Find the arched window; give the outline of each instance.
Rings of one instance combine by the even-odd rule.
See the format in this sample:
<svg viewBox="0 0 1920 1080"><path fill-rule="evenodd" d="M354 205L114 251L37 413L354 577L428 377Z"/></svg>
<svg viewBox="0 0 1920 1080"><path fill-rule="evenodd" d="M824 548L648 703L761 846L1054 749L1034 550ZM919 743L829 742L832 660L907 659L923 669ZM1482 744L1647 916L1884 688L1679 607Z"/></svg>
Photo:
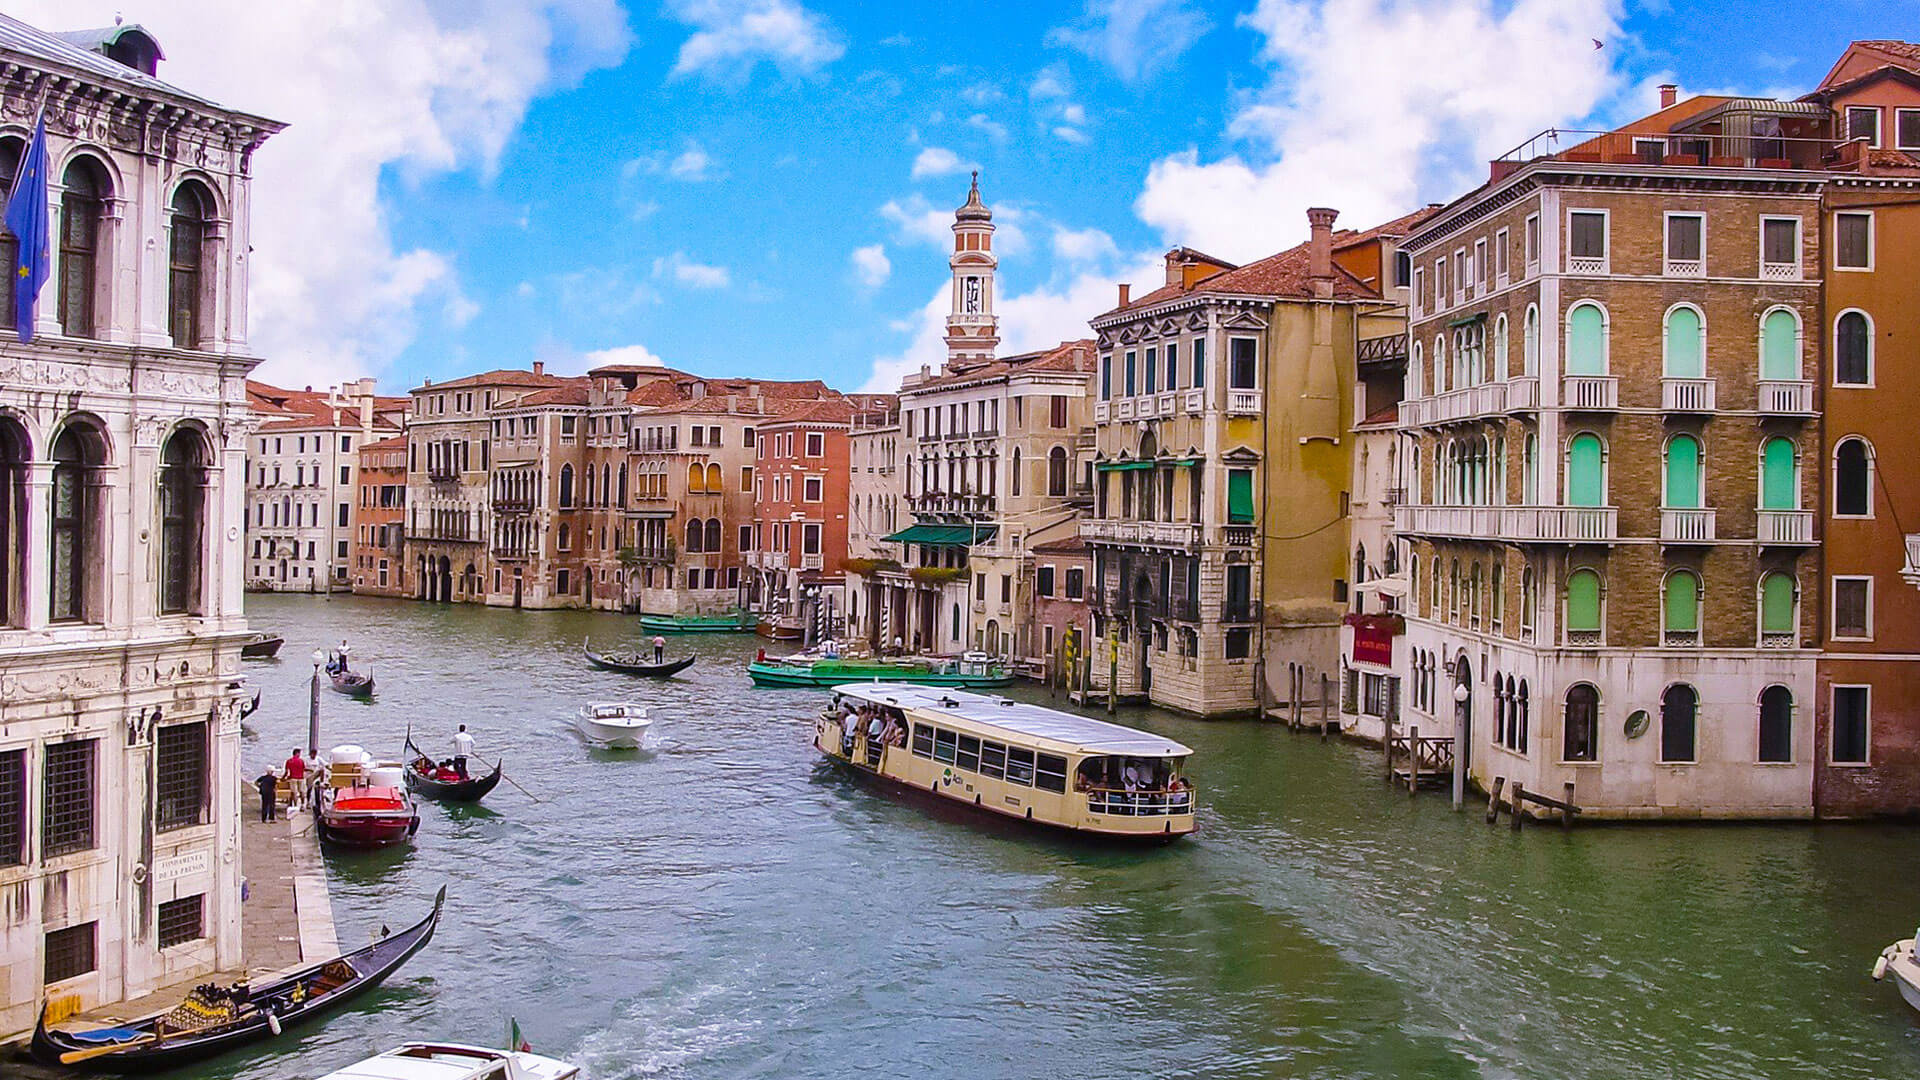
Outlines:
<svg viewBox="0 0 1920 1080"><path fill-rule="evenodd" d="M1531 640L1537 605L1537 588L1532 567L1528 566L1522 569L1520 620L1523 639Z"/></svg>
<svg viewBox="0 0 1920 1080"><path fill-rule="evenodd" d="M1599 731L1599 693L1591 684L1581 683L1569 688L1566 696L1563 729L1563 760L1573 762L1588 762L1597 760L1597 738Z"/></svg>
<svg viewBox="0 0 1920 1080"><path fill-rule="evenodd" d="M1568 646L1596 646L1603 640L1601 583L1599 574L1591 568L1579 568L1567 577L1565 622Z"/></svg>
<svg viewBox="0 0 1920 1080"><path fill-rule="evenodd" d="M1020 496L1022 488L1022 455L1019 447L1015 447L1012 451L1010 462L1011 466L1010 477L1010 495L1015 496Z"/></svg>
<svg viewBox="0 0 1920 1080"><path fill-rule="evenodd" d="M706 466L705 475L705 490L711 493L720 493L724 491L723 474L721 466L716 463L710 463Z"/></svg>
<svg viewBox="0 0 1920 1080"><path fill-rule="evenodd" d="M1606 492L1605 487L1603 446L1598 435L1590 432L1582 432L1573 437L1568 446L1567 506L1596 507L1605 505Z"/></svg>
<svg viewBox="0 0 1920 1080"><path fill-rule="evenodd" d="M559 480L559 507L565 509L572 508L574 501L574 474L571 464L564 464L561 470Z"/></svg>
<svg viewBox="0 0 1920 1080"><path fill-rule="evenodd" d="M1790 689L1781 685L1772 685L1762 691L1759 700L1757 760L1764 763L1788 763L1792 761L1792 727L1793 699Z"/></svg>
<svg viewBox="0 0 1920 1080"><path fill-rule="evenodd" d="M1538 468L1538 442L1536 434L1528 432L1523 443L1523 489L1521 495L1522 504L1531 506L1539 505Z"/></svg>
<svg viewBox="0 0 1920 1080"><path fill-rule="evenodd" d="M1702 505L1701 456L1699 442L1690 434L1677 434L1667 443L1664 482L1664 507L1677 509L1696 509Z"/></svg>
<svg viewBox="0 0 1920 1080"><path fill-rule="evenodd" d="M1579 303L1572 307L1567 318L1567 352L1566 373L1572 375L1605 375L1608 370L1608 361L1605 318L1600 308L1593 303Z"/></svg>
<svg viewBox="0 0 1920 1080"><path fill-rule="evenodd" d="M1664 762L1689 763L1696 760L1696 729L1698 702L1697 692L1689 685L1682 683L1668 687L1661 699L1660 761Z"/></svg>
<svg viewBox="0 0 1920 1080"><path fill-rule="evenodd" d="M1048 453L1047 492L1050 497L1065 497L1067 493L1068 473L1068 453L1064 447L1055 446Z"/></svg>
<svg viewBox="0 0 1920 1080"><path fill-rule="evenodd" d="M706 520L705 529L705 550L709 553L720 553L722 549L722 529L720 520L716 518L711 518Z"/></svg>
<svg viewBox="0 0 1920 1080"><path fill-rule="evenodd" d="M1836 321L1834 379L1835 385L1869 385L1873 380L1872 347L1871 326L1867 317L1862 311L1851 310L1841 314Z"/></svg>
<svg viewBox="0 0 1920 1080"><path fill-rule="evenodd" d="M1763 576L1760 583L1760 621L1761 643L1763 647L1793 647L1797 642L1796 591L1794 578L1788 573L1773 572Z"/></svg>
<svg viewBox="0 0 1920 1080"><path fill-rule="evenodd" d="M1676 306L1666 314L1664 375L1671 378L1697 379L1704 376L1703 324L1698 310L1689 306Z"/></svg>
<svg viewBox="0 0 1920 1080"><path fill-rule="evenodd" d="M1433 393L1437 395L1445 391L1447 387L1446 349L1444 337L1437 335L1433 341L1431 367L1433 382Z"/></svg>
<svg viewBox="0 0 1920 1080"><path fill-rule="evenodd" d="M701 553L704 549L704 526L701 519L689 519L687 524L685 549L686 553Z"/></svg>
<svg viewBox="0 0 1920 1080"><path fill-rule="evenodd" d="M561 522L557 530L557 542L558 550L567 551L571 549L570 536L570 525Z"/></svg>
<svg viewBox="0 0 1920 1080"><path fill-rule="evenodd" d="M1421 342L1414 342L1411 348L1405 381L1405 397L1409 399L1423 396L1423 348Z"/></svg>
<svg viewBox="0 0 1920 1080"><path fill-rule="evenodd" d="M1529 692L1527 680L1522 679L1519 684L1517 699L1517 734L1515 750L1523 754L1528 753L1528 742L1530 717L1529 712Z"/></svg>
<svg viewBox="0 0 1920 1080"><path fill-rule="evenodd" d="M0 183L8 191L12 190L25 149L25 141L17 137L0 138ZM0 265L17 266L18 242L10 231L0 230ZM15 323L14 289L9 287L0 290L0 327L12 327Z"/></svg>
<svg viewBox="0 0 1920 1080"><path fill-rule="evenodd" d="M1871 509L1870 451L1865 439L1850 437L1840 442L1835 451L1834 512L1836 516L1869 516Z"/></svg>
<svg viewBox="0 0 1920 1080"><path fill-rule="evenodd" d="M1526 311L1523 329L1523 374L1530 376L1538 375L1540 335L1539 315L1537 307L1530 304Z"/></svg>
<svg viewBox="0 0 1920 1080"><path fill-rule="evenodd" d="M589 464L583 471L583 492L582 505L590 507L594 505L596 497L596 474Z"/></svg>
<svg viewBox="0 0 1920 1080"><path fill-rule="evenodd" d="M617 504L623 507L629 502L628 479L628 469L626 464L622 463L619 467L617 474L618 481L617 496Z"/></svg>
<svg viewBox="0 0 1920 1080"><path fill-rule="evenodd" d="M160 488L161 529L160 608L161 614L202 613L203 596L202 581L205 548L207 471L210 457L204 436L196 428L182 427L175 430L162 449Z"/></svg>
<svg viewBox="0 0 1920 1080"><path fill-rule="evenodd" d="M1677 569L1668 574L1664 583L1663 610L1663 645L1698 645L1700 641L1700 625L1701 588L1699 576L1687 569Z"/></svg>
<svg viewBox="0 0 1920 1080"><path fill-rule="evenodd" d="M699 463L691 463L688 468L688 479L687 484L689 492L704 492L706 488L706 473L703 465Z"/></svg>
<svg viewBox="0 0 1920 1080"><path fill-rule="evenodd" d="M105 442L97 427L76 420L65 425L53 442L52 455L54 463L50 521L50 620L55 621L99 621L101 612L98 562L101 554L97 486L97 473L105 464Z"/></svg>
<svg viewBox="0 0 1920 1080"><path fill-rule="evenodd" d="M1797 450L1792 440L1784 437L1775 437L1767 440L1762 447L1760 508L1764 510L1792 510L1799 508L1797 466Z"/></svg>
<svg viewBox="0 0 1920 1080"><path fill-rule="evenodd" d="M1504 567L1497 561L1492 567L1490 573L1490 623L1496 631L1503 627L1505 596L1504 591Z"/></svg>
<svg viewBox="0 0 1920 1080"><path fill-rule="evenodd" d="M612 486L611 464L603 463L601 471L601 479L599 497L602 504L611 505L614 500L614 490Z"/></svg>
<svg viewBox="0 0 1920 1080"><path fill-rule="evenodd" d="M1788 381L1801 379L1801 350L1799 321L1793 312L1783 308L1774 310L1765 315L1761 323L1760 363L1762 380Z"/></svg>
<svg viewBox="0 0 1920 1080"><path fill-rule="evenodd" d="M101 276L99 264L102 256L102 225L111 184L103 167L92 157L79 157L70 164L63 178L60 215L58 309L63 334L74 337L95 337L97 333L96 309Z"/></svg>
<svg viewBox="0 0 1920 1080"><path fill-rule="evenodd" d="M1495 380L1506 380L1511 374L1508 369L1509 353L1509 327L1507 316L1503 313L1495 318L1493 333L1493 362L1492 375Z"/></svg>
<svg viewBox="0 0 1920 1080"><path fill-rule="evenodd" d="M190 181L179 185L172 202L169 247L169 325L175 348L198 349L206 345L203 335L207 322L203 315L209 290L203 276L204 253L213 215L213 201L207 189L197 182Z"/></svg>
<svg viewBox="0 0 1920 1080"><path fill-rule="evenodd" d="M20 627L26 624L26 586L25 573L29 526L28 507L28 480L32 449L25 427L11 417L0 416L0 626Z"/></svg>

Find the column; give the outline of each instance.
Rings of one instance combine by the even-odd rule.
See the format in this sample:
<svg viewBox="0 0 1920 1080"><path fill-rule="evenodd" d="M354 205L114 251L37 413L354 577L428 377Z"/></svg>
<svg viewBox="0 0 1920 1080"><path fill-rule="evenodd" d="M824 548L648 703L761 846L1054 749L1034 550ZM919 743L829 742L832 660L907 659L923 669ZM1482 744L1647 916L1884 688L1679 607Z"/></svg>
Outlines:
<svg viewBox="0 0 1920 1080"><path fill-rule="evenodd" d="M22 571L27 587L23 626L29 629L43 630L49 622L51 573L50 566L51 506L53 464L49 461L36 461L28 466L27 514L24 526L27 531Z"/></svg>

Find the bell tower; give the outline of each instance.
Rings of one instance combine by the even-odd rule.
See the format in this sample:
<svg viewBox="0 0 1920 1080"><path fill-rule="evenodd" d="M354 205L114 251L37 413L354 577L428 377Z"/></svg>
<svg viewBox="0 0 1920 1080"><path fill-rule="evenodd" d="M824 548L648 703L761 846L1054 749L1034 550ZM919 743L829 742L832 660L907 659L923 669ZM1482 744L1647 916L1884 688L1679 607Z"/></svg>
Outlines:
<svg viewBox="0 0 1920 1080"><path fill-rule="evenodd" d="M950 316L947 320L948 363L975 363L994 359L998 343L997 318L993 313L996 260L991 245L994 228L991 211L981 201L976 170L966 203L955 212L953 254L949 257L953 280Z"/></svg>

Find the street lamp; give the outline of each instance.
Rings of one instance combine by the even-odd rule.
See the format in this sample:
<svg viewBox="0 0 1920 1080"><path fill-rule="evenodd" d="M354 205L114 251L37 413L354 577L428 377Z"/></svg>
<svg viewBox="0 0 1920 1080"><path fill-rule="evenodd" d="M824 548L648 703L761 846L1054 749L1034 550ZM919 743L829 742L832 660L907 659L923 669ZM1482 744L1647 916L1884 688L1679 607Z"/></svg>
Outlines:
<svg viewBox="0 0 1920 1080"><path fill-rule="evenodd" d="M317 757L320 737L320 669L326 658L326 652L317 647L311 654L314 667L310 690L309 742L308 752L310 756Z"/></svg>

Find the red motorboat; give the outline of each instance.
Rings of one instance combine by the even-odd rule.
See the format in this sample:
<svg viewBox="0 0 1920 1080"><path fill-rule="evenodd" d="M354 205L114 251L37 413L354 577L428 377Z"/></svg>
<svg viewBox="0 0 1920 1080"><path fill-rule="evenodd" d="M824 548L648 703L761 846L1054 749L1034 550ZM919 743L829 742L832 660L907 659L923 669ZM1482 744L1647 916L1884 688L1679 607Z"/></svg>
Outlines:
<svg viewBox="0 0 1920 1080"><path fill-rule="evenodd" d="M316 819L316 832L321 842L352 847L377 847L407 843L417 830L420 818L410 797L401 787L387 786L323 787Z"/></svg>

